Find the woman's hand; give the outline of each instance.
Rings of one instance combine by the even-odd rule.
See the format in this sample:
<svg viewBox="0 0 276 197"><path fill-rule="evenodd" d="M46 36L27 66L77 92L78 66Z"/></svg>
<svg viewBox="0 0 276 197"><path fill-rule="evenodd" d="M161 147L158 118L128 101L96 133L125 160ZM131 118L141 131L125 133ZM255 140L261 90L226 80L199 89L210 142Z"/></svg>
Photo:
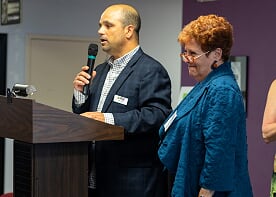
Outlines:
<svg viewBox="0 0 276 197"><path fill-rule="evenodd" d="M207 189L201 188L199 192L199 193L198 197L212 197L214 195L214 191L213 190L209 190Z"/></svg>

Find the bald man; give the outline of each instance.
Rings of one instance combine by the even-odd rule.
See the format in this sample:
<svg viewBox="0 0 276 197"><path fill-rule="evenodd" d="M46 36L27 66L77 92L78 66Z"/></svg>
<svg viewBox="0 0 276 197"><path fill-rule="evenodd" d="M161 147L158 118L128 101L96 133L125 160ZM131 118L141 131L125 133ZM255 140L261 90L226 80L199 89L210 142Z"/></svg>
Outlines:
<svg viewBox="0 0 276 197"><path fill-rule="evenodd" d="M97 197L163 197L167 196L167 174L163 169L157 156L158 140L159 142L158 129L171 111L171 82L167 72L159 62L143 52L139 44L139 32L141 24L141 20L138 11L131 6L123 4L117 4L109 7L102 13L99 22L99 28L98 33L100 38L102 50L109 54L110 58L102 64L98 65L91 76L85 71L89 68L85 65L73 80L74 92L72 107L74 112L86 117L91 118L107 123L124 127L125 133L125 141L102 141L96 142L90 154L95 154L95 159L91 164L96 164L96 173L92 172L89 174L96 175L96 190L91 190L90 196ZM85 83L90 86L89 96L82 93ZM89 78L93 79L89 84Z"/></svg>

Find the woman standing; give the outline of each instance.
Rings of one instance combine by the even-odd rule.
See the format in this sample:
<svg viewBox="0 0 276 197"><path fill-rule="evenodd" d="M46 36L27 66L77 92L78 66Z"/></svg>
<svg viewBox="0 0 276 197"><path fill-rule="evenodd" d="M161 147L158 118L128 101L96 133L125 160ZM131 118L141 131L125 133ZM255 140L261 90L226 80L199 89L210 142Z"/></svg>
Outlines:
<svg viewBox="0 0 276 197"><path fill-rule="evenodd" d="M229 60L228 62L233 40L233 31L232 26L225 18L214 15L202 16L186 25L180 33L178 39L185 51L180 55L188 67L189 75L198 82L195 86L170 115L159 130L161 140L158 152L159 158L166 168L176 176L172 188L172 197L253 197L252 190L248 170L246 124L246 115L242 96L233 74Z"/></svg>

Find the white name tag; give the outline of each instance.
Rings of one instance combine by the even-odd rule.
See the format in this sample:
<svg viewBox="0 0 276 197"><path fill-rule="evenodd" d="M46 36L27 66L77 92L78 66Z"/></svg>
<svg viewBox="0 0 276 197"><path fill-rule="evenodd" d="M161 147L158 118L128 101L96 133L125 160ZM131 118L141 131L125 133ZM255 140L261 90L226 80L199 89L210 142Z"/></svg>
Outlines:
<svg viewBox="0 0 276 197"><path fill-rule="evenodd" d="M114 97L113 101L120 104L127 105L128 101L128 98L117 95L114 95Z"/></svg>
<svg viewBox="0 0 276 197"><path fill-rule="evenodd" d="M175 119L177 116L177 111L174 112L174 113L168 120L164 125L165 133L169 127L170 127L172 123Z"/></svg>

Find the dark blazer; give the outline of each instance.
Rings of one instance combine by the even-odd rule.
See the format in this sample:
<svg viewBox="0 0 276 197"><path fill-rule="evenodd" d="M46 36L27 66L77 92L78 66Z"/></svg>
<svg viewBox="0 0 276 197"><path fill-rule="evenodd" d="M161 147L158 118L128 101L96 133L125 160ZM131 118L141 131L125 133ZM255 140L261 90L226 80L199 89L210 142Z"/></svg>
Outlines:
<svg viewBox="0 0 276 197"><path fill-rule="evenodd" d="M164 189L166 189L166 177L161 173L162 169L157 156L157 145L159 140L158 131L161 125L171 111L171 82L167 72L162 65L139 49L116 80L111 89L107 97L102 110L103 113L112 113L115 121L115 125L123 126L125 130L125 141L106 141L96 142L96 164L97 186L98 197L120 197L141 197L166 196ZM105 79L110 67L107 63L103 63L95 68L97 73L90 87L90 94L85 104L80 107L75 106L73 100L73 112L78 113L82 113L88 111L96 111ZM122 96L127 103L119 102L113 97Z"/></svg>

